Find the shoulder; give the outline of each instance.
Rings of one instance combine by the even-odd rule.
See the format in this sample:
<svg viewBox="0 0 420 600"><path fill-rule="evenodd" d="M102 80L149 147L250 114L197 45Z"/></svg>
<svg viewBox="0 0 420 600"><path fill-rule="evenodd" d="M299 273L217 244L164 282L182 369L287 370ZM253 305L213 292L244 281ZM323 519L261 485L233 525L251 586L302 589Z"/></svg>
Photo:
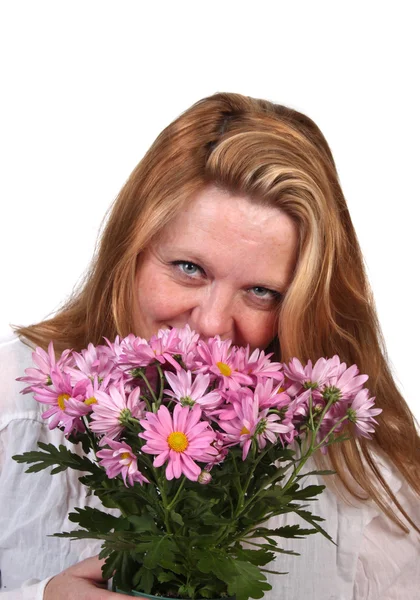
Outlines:
<svg viewBox="0 0 420 600"><path fill-rule="evenodd" d="M31 394L22 395L21 392L25 385L15 379L19 377L23 376L25 369L31 366L33 349L11 331L8 335L3 335L0 339L0 429L5 426L10 419L15 418L19 416L30 415L37 419L39 412L38 402L37 404Z"/></svg>
<svg viewBox="0 0 420 600"><path fill-rule="evenodd" d="M420 535L409 525L409 534L405 533L384 514L377 509L365 528L359 552L354 591L354 599L365 598L381 598L385 600L391 600L402 597L414 598L413 591L420 589ZM389 486L400 504L415 523L420 527L420 503L419 498L396 468L386 459L382 457L377 457L376 462L386 482Z"/></svg>

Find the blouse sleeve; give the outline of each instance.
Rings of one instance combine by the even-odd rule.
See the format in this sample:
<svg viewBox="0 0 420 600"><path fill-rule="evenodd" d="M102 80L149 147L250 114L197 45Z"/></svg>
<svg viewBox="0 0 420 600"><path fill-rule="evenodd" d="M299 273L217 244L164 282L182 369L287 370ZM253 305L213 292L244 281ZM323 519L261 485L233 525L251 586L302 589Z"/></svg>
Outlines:
<svg viewBox="0 0 420 600"><path fill-rule="evenodd" d="M373 517L365 529L358 560L355 580L353 600L395 600L420 598L420 534L411 528L409 534L405 534L385 514L381 513ZM420 501L405 481L390 466L384 466L384 473L391 488L404 508L416 524L420 525Z"/></svg>
<svg viewBox="0 0 420 600"><path fill-rule="evenodd" d="M23 584L20 588L9 591L4 592L3 590L1 593L1 600L43 600L44 592L46 586L52 577L48 577L42 581L33 580L29 580Z"/></svg>

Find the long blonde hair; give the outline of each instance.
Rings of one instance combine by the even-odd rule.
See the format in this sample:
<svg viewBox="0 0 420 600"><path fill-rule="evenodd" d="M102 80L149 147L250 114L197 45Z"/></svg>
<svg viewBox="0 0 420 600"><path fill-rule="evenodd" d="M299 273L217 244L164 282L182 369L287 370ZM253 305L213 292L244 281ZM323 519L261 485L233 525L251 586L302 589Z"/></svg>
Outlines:
<svg viewBox="0 0 420 600"><path fill-rule="evenodd" d="M373 440L348 441L330 448L327 459L336 471L342 488L360 500L370 498L405 531L409 531L401 518L401 513L416 530L420 531L401 506L379 471L373 455L384 455L400 472L415 492L420 495L420 444L413 416L393 381L357 239L339 182L332 154L322 133L312 120L297 111L266 101L229 93L218 93L196 103L163 131L130 176L113 205L91 268L80 288L55 316L35 325L17 328L18 334L43 347L53 340L57 351L70 347L79 350L91 343L103 343L103 335L112 340L117 334L124 336L133 331L133 287L138 256L191 198L209 184L280 209L294 219L299 233L299 251L294 277L279 310L278 346L283 362L294 356L304 361L337 354L348 364L356 363L361 372L369 374L369 389L383 411Z"/></svg>

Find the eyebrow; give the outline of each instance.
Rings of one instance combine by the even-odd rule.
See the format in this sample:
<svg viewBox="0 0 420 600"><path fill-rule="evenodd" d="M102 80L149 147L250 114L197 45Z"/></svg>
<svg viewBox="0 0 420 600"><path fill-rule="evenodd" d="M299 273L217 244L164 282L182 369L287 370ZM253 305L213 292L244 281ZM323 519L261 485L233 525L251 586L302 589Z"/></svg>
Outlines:
<svg viewBox="0 0 420 600"><path fill-rule="evenodd" d="M170 258L164 258L157 253L160 260L163 260L163 262L180 260L184 260L196 263L204 269L212 272L213 270L210 264L200 255L190 249L168 245L161 246L161 252L164 254L169 251L173 256ZM246 284L249 287L261 287L266 288L281 294L285 294L289 286L289 282L278 282L268 279L262 279L262 278L252 283Z"/></svg>

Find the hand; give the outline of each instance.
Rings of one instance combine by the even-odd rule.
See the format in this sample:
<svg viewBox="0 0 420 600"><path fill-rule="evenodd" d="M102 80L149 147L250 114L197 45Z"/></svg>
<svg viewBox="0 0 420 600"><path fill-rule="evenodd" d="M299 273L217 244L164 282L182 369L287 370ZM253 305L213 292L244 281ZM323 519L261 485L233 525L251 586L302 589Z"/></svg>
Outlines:
<svg viewBox="0 0 420 600"><path fill-rule="evenodd" d="M82 561L74 565L55 576L48 583L44 591L43 600L116 600L117 593L107 591L107 582L103 579L102 574L101 567L104 561L95 556Z"/></svg>

